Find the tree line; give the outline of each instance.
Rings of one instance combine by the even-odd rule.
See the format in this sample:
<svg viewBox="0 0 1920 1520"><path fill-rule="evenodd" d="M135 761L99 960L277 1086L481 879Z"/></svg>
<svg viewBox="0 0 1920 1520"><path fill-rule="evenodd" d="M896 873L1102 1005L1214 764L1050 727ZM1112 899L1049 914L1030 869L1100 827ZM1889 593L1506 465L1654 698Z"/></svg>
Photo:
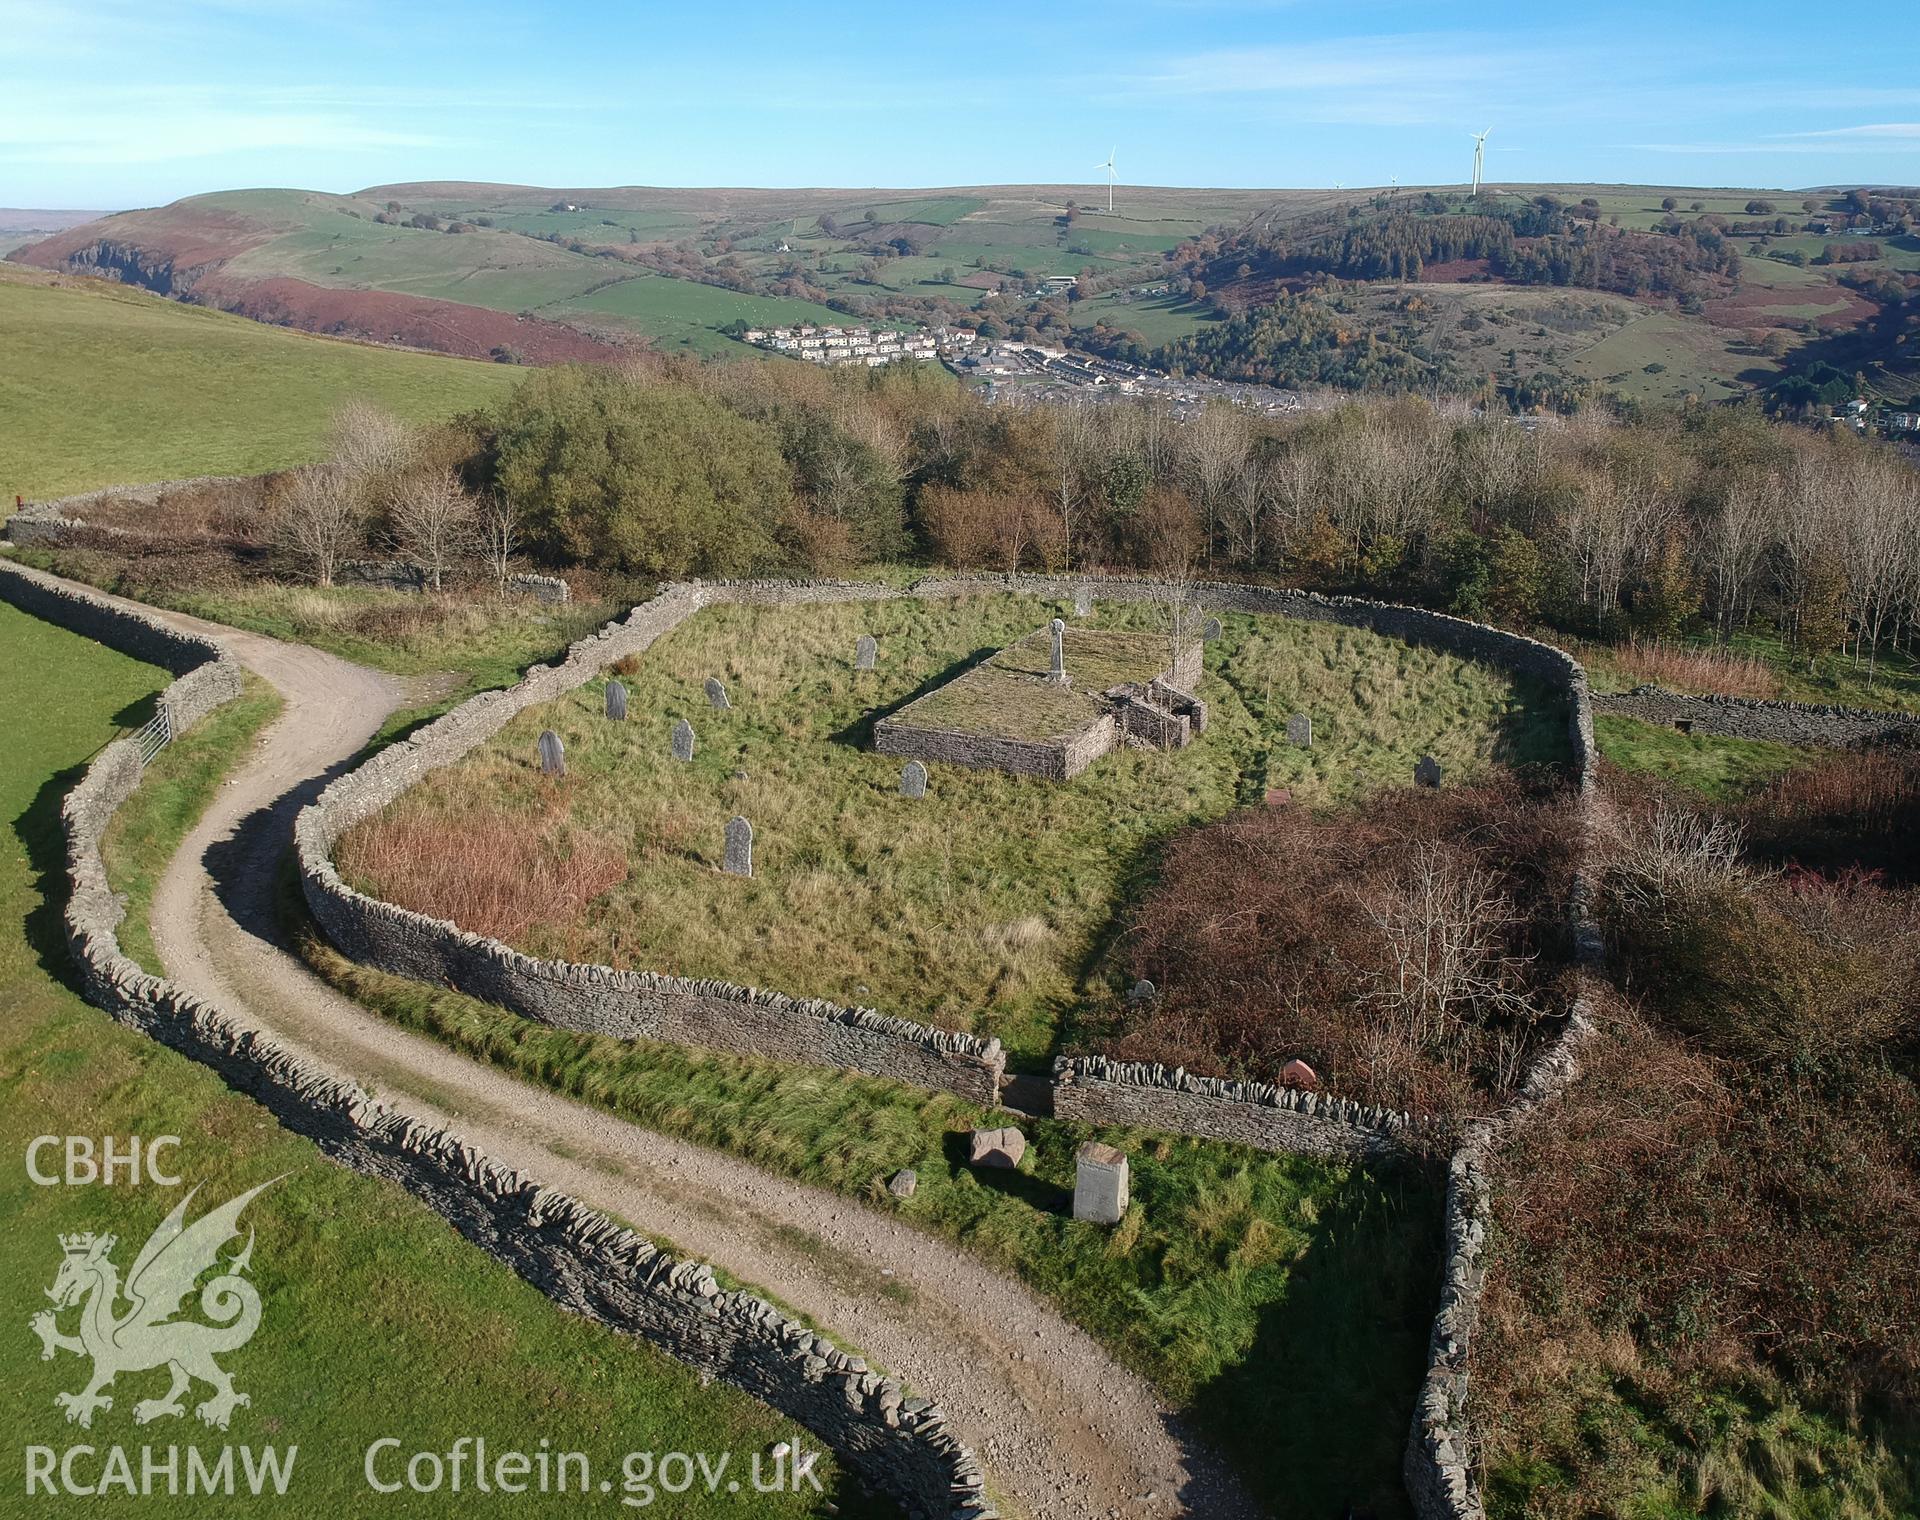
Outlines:
<svg viewBox="0 0 1920 1520"><path fill-rule="evenodd" d="M281 494L278 543L307 576L324 583L344 559L383 545L422 564L434 584L458 564L481 563L502 580L516 560L658 576L847 572L867 563L906 559L1007 570L1126 570L1249 577L1413 601L1522 628L1540 624L1604 638L1768 629L1808 655L1844 648L1871 667L1889 647L1910 648L1920 613L1920 471L1890 447L1771 420L1754 406L1522 420L1411 397L1369 399L1280 418L1217 402L1185 420L1150 402L997 409L930 365L859 372L813 367L656 361L623 369L561 367L536 372L504 403L437 429L409 430L365 406L343 413L330 460L294 474Z"/></svg>

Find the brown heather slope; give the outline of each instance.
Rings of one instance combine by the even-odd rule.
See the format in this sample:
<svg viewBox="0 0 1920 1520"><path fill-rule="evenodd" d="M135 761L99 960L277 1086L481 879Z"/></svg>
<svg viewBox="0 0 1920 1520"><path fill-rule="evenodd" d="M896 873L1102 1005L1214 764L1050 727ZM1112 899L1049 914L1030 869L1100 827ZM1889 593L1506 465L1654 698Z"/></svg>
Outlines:
<svg viewBox="0 0 1920 1520"><path fill-rule="evenodd" d="M522 362L545 364L569 362L614 362L642 346L639 340L607 340L562 323L449 301L390 292L323 287L289 277L250 278L216 273L195 282L192 300L267 323L474 358L497 357L496 350L509 350Z"/></svg>

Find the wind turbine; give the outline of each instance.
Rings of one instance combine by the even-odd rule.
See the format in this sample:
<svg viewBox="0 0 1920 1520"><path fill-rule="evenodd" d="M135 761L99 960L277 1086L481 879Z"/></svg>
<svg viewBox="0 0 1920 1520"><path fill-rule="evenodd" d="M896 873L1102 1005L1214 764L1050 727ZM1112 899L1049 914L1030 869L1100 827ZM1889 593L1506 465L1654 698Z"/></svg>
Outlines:
<svg viewBox="0 0 1920 1520"><path fill-rule="evenodd" d="M1476 198L1480 192L1482 181L1484 161L1484 147L1486 138L1490 135L1491 127L1478 134L1469 134L1475 142L1470 198Z"/></svg>
<svg viewBox="0 0 1920 1520"><path fill-rule="evenodd" d="M1101 165L1096 168L1104 171L1108 174L1109 188L1109 196L1108 215L1114 214L1114 186L1116 175L1114 163L1117 151L1117 147L1110 151L1109 158Z"/></svg>

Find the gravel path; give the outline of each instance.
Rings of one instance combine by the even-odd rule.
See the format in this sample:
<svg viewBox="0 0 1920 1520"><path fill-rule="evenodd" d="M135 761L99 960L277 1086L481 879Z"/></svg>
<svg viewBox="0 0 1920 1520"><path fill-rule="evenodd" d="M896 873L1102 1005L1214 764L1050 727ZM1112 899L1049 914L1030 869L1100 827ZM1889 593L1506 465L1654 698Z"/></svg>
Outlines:
<svg viewBox="0 0 1920 1520"><path fill-rule="evenodd" d="M315 650L161 611L166 620L216 638L283 693L287 709L233 774L165 872L154 899L152 935L170 976L338 1073L362 1082L393 1107L452 1127L489 1154L765 1291L938 1403L984 1465L1001 1504L1034 1520L1093 1520L1108 1515L1236 1520L1260 1513L1217 1459L1182 1431L1150 1388L1021 1284L955 1247L841 1196L776 1177L736 1158L655 1134L512 1077L374 1016L315 977L287 948L274 918L275 877L290 840L292 818L407 696L406 684Z"/></svg>

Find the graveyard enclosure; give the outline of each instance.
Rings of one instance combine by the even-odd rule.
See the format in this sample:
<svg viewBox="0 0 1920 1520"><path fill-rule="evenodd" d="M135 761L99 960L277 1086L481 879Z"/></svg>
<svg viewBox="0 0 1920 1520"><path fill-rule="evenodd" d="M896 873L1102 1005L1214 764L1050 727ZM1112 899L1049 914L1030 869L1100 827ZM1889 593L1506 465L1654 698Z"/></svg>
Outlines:
<svg viewBox="0 0 1920 1520"><path fill-rule="evenodd" d="M137 742L120 738L104 747L62 803L68 896L63 927L86 997L111 1016L207 1067L341 1165L397 1183L564 1308L654 1343L701 1372L747 1391L807 1427L909 1513L987 1519L992 1513L975 1460L946 1429L943 1412L749 1292L724 1287L705 1264L681 1261L566 1196L493 1162L447 1131L390 1111L363 1090L310 1065L200 998L146 972L121 952L115 935L124 911L108 880L99 847L114 813L140 783L142 764ZM241 692L240 665L214 642L0 560L0 597L35 615L177 673L161 699L184 728Z"/></svg>
<svg viewBox="0 0 1920 1520"><path fill-rule="evenodd" d="M1081 1010L1110 993L1083 971L1156 843L1282 781L1309 805L1410 780L1418 757L1433 749L1460 780L1505 761L1567 761L1567 691L1536 644L1517 679L1467 654L1371 633L1345 604L1248 588L1203 588L1216 607L1232 592L1278 617L1231 617L1199 684L1210 715L1204 734L1183 752L1123 746L1063 787L937 763L925 798L903 797L900 760L874 752L873 729L1070 607L1075 584L946 578L911 589L772 583L675 587L512 690L471 702L337 783L301 820L302 880L318 921L341 950L380 968L454 986L567 1028L690 1039L990 1094L1003 1058L1043 1071ZM368 869L407 847L429 856L450 831L475 833L561 862L593 849L619 852L625 876L584 905L534 902L504 945L463 904L462 885ZM1160 605L1140 582L1107 582L1091 622L1144 652L1146 674L1170 667ZM753 876L722 873L725 823L738 814L753 826ZM566 778L540 777L536 739L548 727L564 742ZM631 695L625 724L606 720L604 687L616 659ZM1286 742L1286 719L1305 708L1319 721L1313 750ZM854 669L859 635L875 634L883 655L873 672ZM677 723L696 734L692 761L674 759ZM709 706L709 678L731 693L726 711Z"/></svg>
<svg viewBox="0 0 1920 1520"><path fill-rule="evenodd" d="M1182 747L1204 722L1205 709L1192 698L1202 675L1202 646L1198 640L1184 640L1176 656L1166 634L1077 628L1062 630L1064 680L1053 677L1051 629L1032 633L875 724L874 747L882 754L1060 780L1073 778L1131 734L1166 747ZM1148 714L1163 720L1151 734L1141 732Z"/></svg>

